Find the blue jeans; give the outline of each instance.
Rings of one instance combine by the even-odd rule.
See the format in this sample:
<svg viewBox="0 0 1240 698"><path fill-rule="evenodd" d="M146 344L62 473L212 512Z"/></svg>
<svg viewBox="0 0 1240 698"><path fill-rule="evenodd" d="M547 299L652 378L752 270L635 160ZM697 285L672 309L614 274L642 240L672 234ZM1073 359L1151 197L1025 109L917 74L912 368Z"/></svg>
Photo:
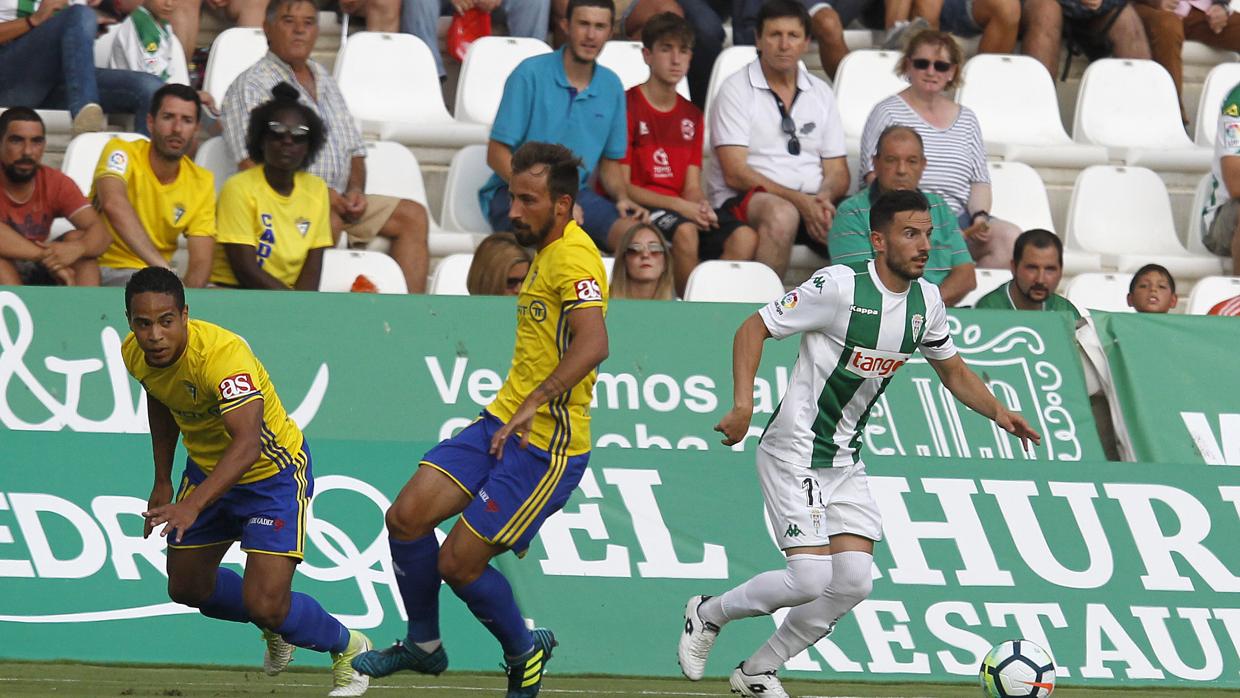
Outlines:
<svg viewBox="0 0 1240 698"><path fill-rule="evenodd" d="M440 78L446 76L438 40L438 17L452 13L451 3L447 0L403 0L401 11L400 31L420 38L431 50ZM550 0L502 0L500 10L506 16L509 36L536 38L544 41L548 32L550 17Z"/></svg>
<svg viewBox="0 0 1240 698"><path fill-rule="evenodd" d="M694 50L687 75L692 102L701 109L705 109L705 98L708 90L711 71L716 59L722 51L725 38L722 19L707 0L677 0L687 21L692 28L695 36Z"/></svg>
<svg viewBox="0 0 1240 698"><path fill-rule="evenodd" d="M108 113L133 113L137 132L146 134L146 117L153 94L164 83L152 75L133 71L98 69L94 67L93 46L98 25L94 10L84 5L72 5L57 13L30 32L0 46L0 105L69 110L74 117L86 104L97 103Z"/></svg>

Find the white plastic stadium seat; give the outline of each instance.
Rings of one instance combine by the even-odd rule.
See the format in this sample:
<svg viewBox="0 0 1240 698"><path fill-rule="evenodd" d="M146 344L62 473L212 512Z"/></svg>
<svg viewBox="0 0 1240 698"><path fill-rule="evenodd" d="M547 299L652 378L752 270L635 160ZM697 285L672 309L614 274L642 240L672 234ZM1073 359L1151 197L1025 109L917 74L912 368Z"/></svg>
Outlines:
<svg viewBox="0 0 1240 698"><path fill-rule="evenodd" d="M957 307L973 307L981 297L1012 279L1012 271L1005 269L989 269L979 268L975 270L977 286L971 291L957 304Z"/></svg>
<svg viewBox="0 0 1240 698"><path fill-rule="evenodd" d="M267 40L262 28L248 28L234 27L221 32L213 41L204 74L203 89L211 94L217 105L222 106L228 88L238 76L264 56L268 50Z"/></svg>
<svg viewBox="0 0 1240 698"><path fill-rule="evenodd" d="M196 164L209 170L214 174L215 187L217 196L227 179L237 172L237 164L222 136L218 136L207 139L200 145L194 159Z"/></svg>
<svg viewBox="0 0 1240 698"><path fill-rule="evenodd" d="M73 138L67 146L60 170L70 177L79 187L84 195L88 195L91 188L94 172L105 145L114 137L119 137L127 141L146 140L144 136L134 133L110 132L98 132L81 134Z"/></svg>
<svg viewBox="0 0 1240 698"><path fill-rule="evenodd" d="M1194 255L1183 246L1177 236L1168 193L1162 180L1154 171L1138 167L1093 166L1082 171L1077 177L1070 201L1065 246L1073 246L1102 255L1103 265L1123 273L1132 273L1148 262L1156 262L1165 266L1177 279L1188 278L1194 279L1221 273L1222 265L1219 257Z"/></svg>
<svg viewBox="0 0 1240 698"><path fill-rule="evenodd" d="M496 115L507 78L520 62L530 57L551 52L551 48L541 40L530 38L489 36L481 38L471 44L460 71L454 110L455 117L458 121L491 125Z"/></svg>
<svg viewBox="0 0 1240 698"><path fill-rule="evenodd" d="M474 255L466 253L448 255L441 259L436 267L429 284L428 293L434 295L469 295L466 285L467 277Z"/></svg>
<svg viewBox="0 0 1240 698"><path fill-rule="evenodd" d="M713 64L708 86L705 112L709 118L711 103L718 92L723 82L729 77L752 62L757 56L756 48L752 46L731 46L723 50Z"/></svg>
<svg viewBox="0 0 1240 698"><path fill-rule="evenodd" d="M1211 69L1203 84L1197 111L1194 142L1199 146L1213 149L1222 105L1225 98L1240 81L1240 63L1221 63Z"/></svg>
<svg viewBox="0 0 1240 698"><path fill-rule="evenodd" d="M1040 228L1056 232L1045 185L1035 169L1021 162L1007 161L1003 162L988 162L993 197L990 211L994 216L1014 223L1022 230ZM1072 247L1064 247L1064 272L1069 275L1102 270L1101 256Z"/></svg>
<svg viewBox="0 0 1240 698"><path fill-rule="evenodd" d="M1037 166L1078 168L1094 164L1104 164L1109 160L1105 147L1074 143L1062 125L1055 85L1050 75L1039 61L1028 56L1013 55L981 54L967 61L962 70L963 83L956 95L957 102L972 109L977 114L988 154L1008 160L1016 160Z"/></svg>
<svg viewBox="0 0 1240 698"><path fill-rule="evenodd" d="M406 146L390 141L366 142L366 166L367 174L365 191L366 195L379 195L411 200L427 208L431 231L438 227L430 210L422 172L417 158Z"/></svg>
<svg viewBox="0 0 1240 698"><path fill-rule="evenodd" d="M617 74L626 90L646 82L649 78L650 72L642 53L643 46L641 42L613 40L607 42L597 58L597 63L610 69ZM686 99L690 98L687 79L683 77L677 86L677 92Z"/></svg>
<svg viewBox="0 0 1240 698"><path fill-rule="evenodd" d="M769 267L758 262L713 260L701 263L693 271L688 279L684 300L689 301L756 303L765 303L778 298L785 293L780 277Z"/></svg>
<svg viewBox="0 0 1240 698"><path fill-rule="evenodd" d="M1109 312L1137 312L1127 302L1128 285L1132 274L1094 273L1079 274L1068 284L1064 294L1079 310L1099 310Z"/></svg>
<svg viewBox="0 0 1240 698"><path fill-rule="evenodd" d="M614 257L606 256L601 257L607 278L609 288L614 275L615 259Z"/></svg>
<svg viewBox="0 0 1240 698"><path fill-rule="evenodd" d="M1191 315L1206 315L1212 307L1221 301L1240 294L1240 277L1228 276L1213 276L1200 279L1193 288L1188 301L1187 313Z"/></svg>
<svg viewBox="0 0 1240 698"><path fill-rule="evenodd" d="M898 51L865 50L850 52L839 65L834 86L834 90L844 132L850 151L855 151L869 114L877 103L907 87L909 83L893 73L901 55Z"/></svg>
<svg viewBox="0 0 1240 698"><path fill-rule="evenodd" d="M1224 63L1240 60L1240 55L1233 51L1214 48L1197 41L1186 40L1183 44L1181 52L1182 61L1186 65L1196 65L1213 66Z"/></svg>
<svg viewBox="0 0 1240 698"><path fill-rule="evenodd" d="M447 112L430 49L418 38L408 34L394 33L362 32L351 36L337 58L337 70L340 89L354 117L358 119L365 134L373 134L382 140L394 140L407 145L425 145L453 147L486 142L489 128L480 124L455 121Z"/></svg>
<svg viewBox="0 0 1240 698"><path fill-rule="evenodd" d="M1151 60L1102 59L1089 64L1080 83L1073 132L1075 142L1106 146L1112 160L1120 160L1129 165L1181 171L1203 171L1209 168L1213 152L1192 143L1184 129L1177 95L1171 77L1162 66Z"/></svg>
<svg viewBox="0 0 1240 698"><path fill-rule="evenodd" d="M324 251L319 287L319 291L334 292L348 292L359 274L364 274L382 294L403 294L408 292L402 271L395 261L387 255L378 252L354 250L329 249Z"/></svg>
<svg viewBox="0 0 1240 698"><path fill-rule="evenodd" d="M450 231L491 233L491 227L479 204L478 192L492 173L486 161L487 146L478 145L461 148L453 157L449 166L443 197L442 219L444 228Z"/></svg>

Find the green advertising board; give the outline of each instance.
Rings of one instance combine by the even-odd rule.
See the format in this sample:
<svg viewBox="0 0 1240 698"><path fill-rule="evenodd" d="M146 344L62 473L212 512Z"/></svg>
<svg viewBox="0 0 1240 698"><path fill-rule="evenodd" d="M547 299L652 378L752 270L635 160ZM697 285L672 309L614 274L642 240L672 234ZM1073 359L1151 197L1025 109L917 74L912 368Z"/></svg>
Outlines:
<svg viewBox="0 0 1240 698"><path fill-rule="evenodd" d="M1233 358L1240 343L1240 324L1233 318L1201 316L1093 313L1099 337L1104 348L1129 440L1137 461L1206 463L1213 465L1240 465L1240 371L1233 370Z"/></svg>

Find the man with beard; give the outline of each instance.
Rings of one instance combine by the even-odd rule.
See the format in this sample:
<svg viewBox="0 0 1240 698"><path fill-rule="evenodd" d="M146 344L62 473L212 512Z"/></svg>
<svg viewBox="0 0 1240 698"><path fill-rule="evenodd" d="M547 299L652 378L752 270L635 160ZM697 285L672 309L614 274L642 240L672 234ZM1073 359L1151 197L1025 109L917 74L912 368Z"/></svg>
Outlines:
<svg viewBox="0 0 1240 698"><path fill-rule="evenodd" d="M402 670L439 675L449 664L440 636L438 596L444 581L502 645L508 676L507 698L531 698L539 693L544 667L557 643L550 629L528 630L507 579L489 561L508 550L522 558L545 519L562 508L582 477L591 451L590 410L597 365L608 355L608 338L604 320L608 294L606 276L598 250L572 216L581 162L565 146L530 141L516 150L511 162L509 221L519 243L537 250L518 297L516 338L511 369L495 400L465 429L431 449L385 515L394 571L408 619L407 639L385 650L365 653L352 662L358 672L378 678ZM440 546L435 527L457 514L461 515Z"/></svg>
<svg viewBox="0 0 1240 698"><path fill-rule="evenodd" d="M45 126L33 108L14 107L0 115L0 223L0 285L45 285L57 282L82 286L99 286L99 273L96 258L108 247L110 239L97 214L72 180L56 169L42 166L41 162L46 144ZM49 243L52 223L57 218L67 218L76 228Z"/></svg>
<svg viewBox="0 0 1240 698"><path fill-rule="evenodd" d="M112 237L112 244L98 260L104 286L123 286L136 271L149 266L169 268L181 234L187 237L189 259L184 281L187 288L205 287L210 275L215 233L215 191L213 173L195 164L188 154L193 151L202 105L198 93L186 85L168 84L156 91L147 124L152 140L128 141L115 137L106 144L95 170L91 198Z"/></svg>
<svg viewBox="0 0 1240 698"><path fill-rule="evenodd" d="M648 212L629 198L621 163L627 152L626 100L623 85L615 73L595 62L611 33L614 16L613 0L570 0L563 24L568 37L567 44L554 52L525 59L507 79L488 145L487 162L494 173L479 192L480 207L496 232L510 230L509 199L513 152L524 143L534 141L562 143L581 159L576 206L581 212L576 218L601 251L612 251L622 236L640 219L644 220ZM611 201L587 186L593 170L598 169L598 182Z"/></svg>
<svg viewBox="0 0 1240 698"><path fill-rule="evenodd" d="M1058 235L1043 229L1033 229L1024 232L1015 240L1013 258L1011 264L1013 279L980 298L974 307L985 309L1046 310L1071 312L1075 321L1081 319L1080 313L1070 301L1055 293L1063 274L1063 245Z"/></svg>
<svg viewBox="0 0 1240 698"><path fill-rule="evenodd" d="M870 493L859 447L868 411L896 372L918 348L958 400L1022 441L1040 443L1040 437L1021 416L1002 405L959 356L953 344L938 287L922 279L930 247L932 224L927 198L916 190L896 190L882 194L870 209L870 240L875 252L874 260L822 268L801 286L749 316L736 333L733 352L734 404L716 428L729 446L745 440L752 423L754 380L765 340L801 334L800 349L787 392L761 437L756 455L758 476L774 538L787 557L786 568L762 573L718 597L694 596L687 603L678 656L683 673L693 681L702 678L710 649L726 622L793 608L768 642L733 671L730 682L733 693L764 698L787 697L775 672L788 660L830 632L837 620L870 594L874 544L882 538L880 512Z"/></svg>

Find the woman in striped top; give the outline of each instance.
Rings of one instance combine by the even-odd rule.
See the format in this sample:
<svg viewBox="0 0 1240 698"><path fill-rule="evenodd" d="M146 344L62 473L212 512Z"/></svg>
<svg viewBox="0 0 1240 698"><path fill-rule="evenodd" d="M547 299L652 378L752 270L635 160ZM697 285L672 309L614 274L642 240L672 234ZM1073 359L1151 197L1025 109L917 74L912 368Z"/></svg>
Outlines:
<svg viewBox="0 0 1240 698"><path fill-rule="evenodd" d="M910 82L910 87L879 102L870 113L862 134L860 175L867 183L873 179L873 160L879 136L890 125L910 126L921 135L924 143L926 166L919 188L942 195L957 216L970 250L979 267L1007 269L1010 265L1014 241L1021 231L1014 224L990 217L991 189L979 120L971 109L955 103L946 93L960 85L959 68L963 60L962 50L948 33L928 29L913 36L895 70Z"/></svg>

